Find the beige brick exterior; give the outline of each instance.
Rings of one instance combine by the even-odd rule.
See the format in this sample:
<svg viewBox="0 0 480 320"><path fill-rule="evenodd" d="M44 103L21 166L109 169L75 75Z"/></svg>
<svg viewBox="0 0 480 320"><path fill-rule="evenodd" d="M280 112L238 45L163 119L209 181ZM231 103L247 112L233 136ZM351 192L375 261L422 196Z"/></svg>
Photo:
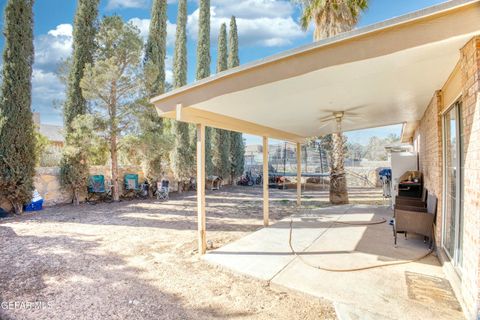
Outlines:
<svg viewBox="0 0 480 320"><path fill-rule="evenodd" d="M480 178L480 41L480 37L475 37L462 48L458 69L455 71L460 73L461 85L461 92L457 92L462 102L463 150L464 172L463 243L463 264L458 288L458 292L468 318L473 319L480 318ZM445 87L435 93L420 122L415 135L415 144L418 148L420 168L424 174L425 187L430 191L435 193L439 199L436 223L436 242L440 257L446 257L441 251L442 224L443 172L442 137L443 133L442 122L443 112L451 107L450 101L447 106L443 101L443 92L448 89L448 82ZM445 265L449 265L449 261L443 261Z"/></svg>
<svg viewBox="0 0 480 320"><path fill-rule="evenodd" d="M480 81L479 77L480 71L480 38L476 37L469 42L462 50L461 55L462 95L462 114L464 137L464 165L465 169L464 176L464 225L463 246L464 250L463 261L462 287L467 305L470 309L475 318L479 318L480 280L480 160L480 105L479 107Z"/></svg>
<svg viewBox="0 0 480 320"><path fill-rule="evenodd" d="M441 91L437 91L426 110L417 130L416 138L416 144L419 151L419 167L424 176L424 187L428 189L429 193L434 193L438 199L438 206L436 224L436 245L440 246L440 241L442 214L442 154L441 117L439 116L442 106L442 95Z"/></svg>

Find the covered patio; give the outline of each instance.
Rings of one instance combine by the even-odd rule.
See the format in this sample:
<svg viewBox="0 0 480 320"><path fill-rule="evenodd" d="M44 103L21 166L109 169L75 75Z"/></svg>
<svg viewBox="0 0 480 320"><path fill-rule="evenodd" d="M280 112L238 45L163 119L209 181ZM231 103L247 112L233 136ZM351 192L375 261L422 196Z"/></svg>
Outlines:
<svg viewBox="0 0 480 320"><path fill-rule="evenodd" d="M460 51L469 40L480 33L480 1L455 0L347 33L232 69L152 99L160 116L195 124L197 128L198 234L199 253L206 254L205 165L205 127L212 127L263 136L263 210L265 227L269 226L268 143L270 138L294 142L297 147L297 205L301 207L301 145L307 138L336 132L339 121L343 131L362 129L403 123L402 139L409 143L434 93L448 83L451 89L444 92L445 103L456 100L462 79L450 76L459 68ZM457 318L461 314L435 257L430 256L417 263L392 267L352 273L332 273L314 268L292 254L288 246L289 220L257 232L237 242L208 254L206 259L282 286L297 289L316 296L327 297L339 302L339 311L344 304L379 311L380 315L368 313L373 318L386 318L392 311L396 318L409 318L413 315L423 318ZM352 268L374 262L411 259L426 248L421 239L413 239L394 249L391 228L386 224L371 226L339 226L335 219L366 221L392 215L386 207L330 207L309 217L311 212L305 211L294 217L294 246L302 258L337 268ZM436 311L430 306L438 301L449 301ZM348 307L345 312L355 319L355 311ZM422 300L417 307L411 300Z"/></svg>
<svg viewBox="0 0 480 320"><path fill-rule="evenodd" d="M436 257L428 254L428 247L424 242L422 237L411 235L406 239L401 236L397 248L393 249L392 232L391 228L387 223L367 225L362 223L380 221L391 218L391 210L382 206L360 205L345 205L333 207L302 209L296 214L209 253L204 257L206 261L248 276L265 281L275 287L299 291L312 296L332 301L339 319L463 319L462 310ZM294 255L289 245L289 240L297 255ZM393 264L382 268L378 266Z"/></svg>

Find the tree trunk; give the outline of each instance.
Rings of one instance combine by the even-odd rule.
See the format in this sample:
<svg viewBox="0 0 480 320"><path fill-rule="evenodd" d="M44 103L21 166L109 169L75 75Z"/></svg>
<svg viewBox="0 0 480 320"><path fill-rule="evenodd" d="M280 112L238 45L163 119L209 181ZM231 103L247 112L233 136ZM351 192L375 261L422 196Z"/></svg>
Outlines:
<svg viewBox="0 0 480 320"><path fill-rule="evenodd" d="M330 189L329 196L331 204L348 204L349 202L347 187L346 177L344 169L344 140L343 136L341 132L337 132L332 134L331 168L330 177Z"/></svg>
<svg viewBox="0 0 480 320"><path fill-rule="evenodd" d="M23 213L23 204L19 203L12 203L12 208L13 206L14 212L15 214L19 214Z"/></svg>
<svg viewBox="0 0 480 320"><path fill-rule="evenodd" d="M111 99L110 112L110 145L111 157L112 191L112 201L118 202L120 199L118 176L118 169L117 138L117 134L118 130L116 114L117 108L117 84L115 80L112 83Z"/></svg>
<svg viewBox="0 0 480 320"><path fill-rule="evenodd" d="M321 144L319 144L318 147L319 155L320 163L321 173L324 173L323 161L322 150Z"/></svg>
<svg viewBox="0 0 480 320"><path fill-rule="evenodd" d="M73 198L72 200L73 206L79 206L80 202L79 197L79 190L77 188L73 188Z"/></svg>
<svg viewBox="0 0 480 320"><path fill-rule="evenodd" d="M148 198L152 198L154 197L153 186L153 182L151 183L149 183L148 192Z"/></svg>
<svg viewBox="0 0 480 320"><path fill-rule="evenodd" d="M112 189L112 197L113 201L119 201L119 191L118 174L117 143L117 139L116 134L113 133L111 137L111 157Z"/></svg>
<svg viewBox="0 0 480 320"><path fill-rule="evenodd" d="M185 182L183 181L178 181L178 193L182 193L184 191L185 187Z"/></svg>

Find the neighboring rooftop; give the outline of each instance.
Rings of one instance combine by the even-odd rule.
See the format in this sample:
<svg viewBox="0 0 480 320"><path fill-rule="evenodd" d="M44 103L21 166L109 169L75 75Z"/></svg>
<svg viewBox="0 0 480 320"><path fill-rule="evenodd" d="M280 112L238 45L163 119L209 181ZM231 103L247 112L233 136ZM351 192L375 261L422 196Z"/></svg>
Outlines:
<svg viewBox="0 0 480 320"><path fill-rule="evenodd" d="M47 137L48 140L52 142L59 142L63 143L64 141L63 126L47 124L42 124L41 121L40 113L36 112L33 114L34 124L39 127L39 131L43 136Z"/></svg>
<svg viewBox="0 0 480 320"><path fill-rule="evenodd" d="M62 126L46 124L40 124L39 128L39 132L43 135L48 138L49 141L56 142L64 142L63 130Z"/></svg>

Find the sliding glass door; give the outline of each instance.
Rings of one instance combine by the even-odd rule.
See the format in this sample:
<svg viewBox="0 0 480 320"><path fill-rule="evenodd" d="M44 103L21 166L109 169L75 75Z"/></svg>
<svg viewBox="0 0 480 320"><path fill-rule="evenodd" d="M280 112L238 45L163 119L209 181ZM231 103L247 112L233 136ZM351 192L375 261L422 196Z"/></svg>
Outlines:
<svg viewBox="0 0 480 320"><path fill-rule="evenodd" d="M444 188L443 221L443 231L442 244L446 252L455 266L461 267L462 263L462 259L463 205L463 171L462 138L463 132L461 122L461 103L456 103L445 113L443 121L444 137L443 149L444 165Z"/></svg>

